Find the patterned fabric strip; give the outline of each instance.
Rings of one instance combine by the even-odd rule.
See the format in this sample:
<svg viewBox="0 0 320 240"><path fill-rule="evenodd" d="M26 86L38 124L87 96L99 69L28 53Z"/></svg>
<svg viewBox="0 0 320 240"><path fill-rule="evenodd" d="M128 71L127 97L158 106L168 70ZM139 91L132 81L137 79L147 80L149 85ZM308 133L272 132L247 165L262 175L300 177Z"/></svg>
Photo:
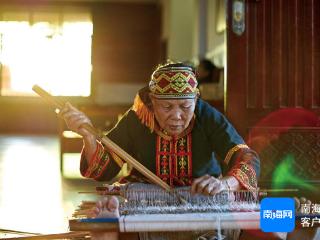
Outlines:
<svg viewBox="0 0 320 240"><path fill-rule="evenodd" d="M256 172L251 163L252 159L256 157L252 150L248 148L244 148L239 151L235 157L234 161L234 165L227 175L231 176L230 175L235 177L240 183L243 187L251 191L253 191L257 189L257 177Z"/></svg>
<svg viewBox="0 0 320 240"><path fill-rule="evenodd" d="M132 109L136 114L141 122L143 124L149 128L152 133L154 130L155 123L154 114L144 103L141 99L139 95L140 94L137 94L134 100L134 105L133 103Z"/></svg>
<svg viewBox="0 0 320 240"><path fill-rule="evenodd" d="M244 188L250 191L255 191L257 188L257 181L256 174L254 170L251 166L247 164L242 162L231 170L228 174L230 176L234 176L240 183Z"/></svg>
<svg viewBox="0 0 320 240"><path fill-rule="evenodd" d="M181 138L168 140L158 135L156 143L156 175L164 181L171 186L177 185L179 186L190 185L192 180L192 152L191 148L192 146L191 137L191 133Z"/></svg>
<svg viewBox="0 0 320 240"><path fill-rule="evenodd" d="M234 153L240 149L249 149L249 147L245 144L239 144L235 146L229 150L224 160L224 162L227 166L230 161Z"/></svg>
<svg viewBox="0 0 320 240"><path fill-rule="evenodd" d="M186 98L195 97L198 93L197 85L197 81L194 72L189 68L182 68L184 69L178 68L163 68L160 70L156 70L152 75L151 82L150 80L149 87L150 91L158 98Z"/></svg>
<svg viewBox="0 0 320 240"><path fill-rule="evenodd" d="M97 145L97 148L89 163L88 169L87 170L84 175L84 176L88 178L92 178L96 179L99 178L106 168L110 160L110 155L106 151L105 152L103 147L99 142Z"/></svg>

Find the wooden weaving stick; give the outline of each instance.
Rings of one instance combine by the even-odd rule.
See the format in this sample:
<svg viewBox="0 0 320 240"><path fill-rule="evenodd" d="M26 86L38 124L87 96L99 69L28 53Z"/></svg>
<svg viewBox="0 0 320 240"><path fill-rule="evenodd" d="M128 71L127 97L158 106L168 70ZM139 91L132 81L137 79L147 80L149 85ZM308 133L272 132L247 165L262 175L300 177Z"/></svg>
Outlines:
<svg viewBox="0 0 320 240"><path fill-rule="evenodd" d="M158 185L167 191L172 193L172 188L166 183L143 165L131 156L112 141L106 136L101 133L96 129L90 125L86 123L81 126L83 128L88 131L92 134L100 141L111 150L129 164L130 164L148 179L153 183ZM46 91L37 85L34 85L32 89L35 92L49 103L55 106L59 110L63 109L64 104L56 99L50 94Z"/></svg>
<svg viewBox="0 0 320 240"><path fill-rule="evenodd" d="M78 232L72 232L56 234L49 234L32 236L20 237L2 238L0 239L5 240L15 240L13 239L20 240L37 240L56 239L67 239L80 238L84 238L87 236L89 236L89 232L80 232L76 231Z"/></svg>
<svg viewBox="0 0 320 240"><path fill-rule="evenodd" d="M11 234L17 234L17 235L19 234L24 235L28 234L33 235L42 235L39 233L35 233L31 232L21 231L9 229L2 229L1 227L0 232L0 233Z"/></svg>

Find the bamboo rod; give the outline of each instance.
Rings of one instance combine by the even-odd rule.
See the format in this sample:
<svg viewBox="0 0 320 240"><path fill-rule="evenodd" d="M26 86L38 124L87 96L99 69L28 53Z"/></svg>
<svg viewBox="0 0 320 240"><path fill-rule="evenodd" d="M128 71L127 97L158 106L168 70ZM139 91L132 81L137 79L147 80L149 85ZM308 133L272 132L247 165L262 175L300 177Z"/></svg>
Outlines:
<svg viewBox="0 0 320 240"><path fill-rule="evenodd" d="M96 129L90 125L88 124L83 124L81 127L87 130L111 150L119 156L125 161L130 164L148 179L152 182L158 185L167 191L171 192L173 190L170 186L144 166L127 153L116 144L107 137L102 134ZM35 92L49 103L53 105L60 110L64 107L64 103L61 102L54 98L53 96L37 85L34 85L32 89Z"/></svg>
<svg viewBox="0 0 320 240"><path fill-rule="evenodd" d="M33 236L20 237L4 238L0 238L3 240L15 240L13 239L20 240L37 240L56 239L70 239L89 236L89 232L70 232L66 233L54 234L49 234Z"/></svg>
<svg viewBox="0 0 320 240"><path fill-rule="evenodd" d="M35 233L31 232L21 231L9 229L0 229L0 233L14 234L21 235L19 234L24 235L28 234L33 235L42 235L39 233Z"/></svg>

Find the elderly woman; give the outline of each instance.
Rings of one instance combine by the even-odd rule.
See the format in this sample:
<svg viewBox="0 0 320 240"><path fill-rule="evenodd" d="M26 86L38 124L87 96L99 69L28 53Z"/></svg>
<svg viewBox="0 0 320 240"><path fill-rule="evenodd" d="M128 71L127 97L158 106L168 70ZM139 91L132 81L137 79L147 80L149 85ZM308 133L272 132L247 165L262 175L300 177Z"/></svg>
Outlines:
<svg viewBox="0 0 320 240"><path fill-rule="evenodd" d="M194 69L181 63L172 63L158 67L152 74L149 86L139 91L132 106L117 124L107 135L114 142L171 186L191 186L192 193L200 193L208 195L212 195L224 190L237 190L241 189L254 190L257 186L257 177L259 173L259 160L257 156L245 143L225 117L214 108L200 98ZM80 168L83 176L101 181L109 180L116 176L120 169L122 161L117 155L98 142L93 135L80 126L85 123L91 124L90 120L81 112L68 103L61 113L69 128L83 136L84 145L82 153ZM143 177L133 170L131 174L135 179ZM116 200L112 199L110 207L117 206Z"/></svg>

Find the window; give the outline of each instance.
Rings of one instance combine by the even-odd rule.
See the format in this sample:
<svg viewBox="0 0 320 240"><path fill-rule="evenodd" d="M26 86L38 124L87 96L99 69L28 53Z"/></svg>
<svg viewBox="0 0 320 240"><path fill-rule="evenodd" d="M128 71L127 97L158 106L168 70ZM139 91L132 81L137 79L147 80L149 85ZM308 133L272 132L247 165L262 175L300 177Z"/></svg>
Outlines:
<svg viewBox="0 0 320 240"><path fill-rule="evenodd" d="M82 9L43 9L35 10L29 10L2 11L0 23L0 96L31 96L35 94L31 91L33 84L37 84L50 91L53 95L66 96L89 96L91 87L91 49L93 26L90 12Z"/></svg>

